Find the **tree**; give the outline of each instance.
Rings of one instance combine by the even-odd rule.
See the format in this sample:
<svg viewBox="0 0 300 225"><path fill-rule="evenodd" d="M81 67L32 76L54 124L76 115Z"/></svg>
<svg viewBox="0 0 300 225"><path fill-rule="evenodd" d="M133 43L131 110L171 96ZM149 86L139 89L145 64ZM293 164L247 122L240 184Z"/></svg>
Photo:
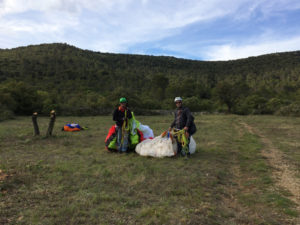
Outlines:
<svg viewBox="0 0 300 225"><path fill-rule="evenodd" d="M165 99L165 97L166 89L169 83L169 79L162 74L157 74L153 76L152 81L152 91L154 95L154 96L160 98L161 100Z"/></svg>
<svg viewBox="0 0 300 225"><path fill-rule="evenodd" d="M236 102L237 98L237 93L233 85L229 83L224 81L225 82L219 82L216 87L215 89L215 93L218 98L220 101L222 103L226 105L228 109L228 112L231 113L232 109L234 106Z"/></svg>
<svg viewBox="0 0 300 225"><path fill-rule="evenodd" d="M39 102L37 91L29 85L23 82L11 81L4 84L2 84L3 90L5 90L6 100L9 99L14 107L14 113L19 114L23 114L30 115L35 111L39 111L41 108L41 102Z"/></svg>

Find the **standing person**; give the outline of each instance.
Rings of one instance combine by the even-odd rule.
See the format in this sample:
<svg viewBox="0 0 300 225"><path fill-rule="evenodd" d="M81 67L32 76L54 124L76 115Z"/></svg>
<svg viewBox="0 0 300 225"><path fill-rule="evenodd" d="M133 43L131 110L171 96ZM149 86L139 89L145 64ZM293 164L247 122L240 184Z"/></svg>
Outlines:
<svg viewBox="0 0 300 225"><path fill-rule="evenodd" d="M114 110L113 116L113 120L116 122L117 138L117 149L119 153L126 152L128 147L129 135L129 126L128 119L132 118L132 116L131 112L128 108L127 106L127 102L126 98L122 97L119 102L120 102L120 106Z"/></svg>
<svg viewBox="0 0 300 225"><path fill-rule="evenodd" d="M174 101L176 105L175 117L169 129L170 130L174 127L179 130L185 129L185 136L187 137L188 141L187 145L189 145L190 140L190 136L194 134L196 131L196 127L194 123L194 118L191 114L190 110L182 105L182 98L180 97L176 97L174 100ZM182 151L182 146L177 139L178 153L181 153L184 157L185 153L186 152Z"/></svg>

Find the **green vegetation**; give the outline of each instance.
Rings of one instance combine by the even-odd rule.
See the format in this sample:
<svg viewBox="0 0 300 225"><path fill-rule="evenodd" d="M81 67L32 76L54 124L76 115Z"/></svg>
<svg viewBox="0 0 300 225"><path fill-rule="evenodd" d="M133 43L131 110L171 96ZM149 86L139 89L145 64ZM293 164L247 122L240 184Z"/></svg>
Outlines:
<svg viewBox="0 0 300 225"><path fill-rule="evenodd" d="M271 173L275 170L261 153L264 144L258 135L250 132L241 124L246 123L257 129L279 149L280 149L290 164L299 165L299 131L300 118L267 116L206 115L194 117L198 130L194 137L197 143L197 151L189 160L179 157L162 159L142 157L134 153L124 154L109 153L104 148L104 140L112 121L111 116L93 117L57 117L54 136L45 139L49 118L42 117L38 119L42 136L34 137L31 117L19 117L1 122L0 135L0 224L204 224L294 224L299 214L296 209L296 203L290 200L291 192L278 186ZM167 129L172 120L172 116L138 116L138 120L152 127L156 136ZM90 129L81 132L69 133L60 131L61 127L67 122L76 122Z"/></svg>
<svg viewBox="0 0 300 225"><path fill-rule="evenodd" d="M14 114L23 115L31 114L34 110L47 115L52 108L62 115L97 115L110 113L120 96L126 96L135 112L140 114L147 113L153 109L169 109L173 108L172 101L175 96L182 96L193 111L227 111L237 114L271 114L300 116L300 51L266 55L239 60L211 62L152 56L102 53L83 50L64 44L43 44L34 46L22 47L8 50L0 49L0 119L9 118Z"/></svg>

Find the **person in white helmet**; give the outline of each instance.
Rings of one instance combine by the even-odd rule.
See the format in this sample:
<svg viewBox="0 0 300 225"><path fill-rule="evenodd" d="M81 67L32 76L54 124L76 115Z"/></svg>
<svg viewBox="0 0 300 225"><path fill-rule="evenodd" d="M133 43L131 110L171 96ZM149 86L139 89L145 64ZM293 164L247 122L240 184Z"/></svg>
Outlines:
<svg viewBox="0 0 300 225"><path fill-rule="evenodd" d="M188 142L190 140L190 136L194 134L196 131L196 127L194 123L194 118L188 108L183 106L182 103L182 98L180 97L176 97L174 100L174 101L176 105L175 117L173 122L172 122L170 127L169 130L170 130L175 127L175 128L180 130L184 129L188 138ZM186 155L185 154L185 152L181 151L182 149L182 147L180 143L178 143L178 154Z"/></svg>

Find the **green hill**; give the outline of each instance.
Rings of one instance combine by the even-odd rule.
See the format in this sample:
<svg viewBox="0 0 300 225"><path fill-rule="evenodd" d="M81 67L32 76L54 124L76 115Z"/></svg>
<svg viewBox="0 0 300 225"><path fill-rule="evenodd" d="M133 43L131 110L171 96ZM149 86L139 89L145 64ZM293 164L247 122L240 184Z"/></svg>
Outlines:
<svg viewBox="0 0 300 225"><path fill-rule="evenodd" d="M29 114L33 111L48 113L51 108L56 108L61 114L100 114L111 111L112 107L118 103L118 98L125 95L129 100L131 107L138 111L153 109L168 109L173 108L172 100L176 96L181 96L185 99L185 103L194 111L229 111L240 114L259 113L272 113L290 109L291 114L297 114L300 98L300 51L271 54L237 60L212 62L181 59L172 57L103 53L84 50L65 44L43 44L39 45L0 50L0 105L8 111L20 114Z"/></svg>

